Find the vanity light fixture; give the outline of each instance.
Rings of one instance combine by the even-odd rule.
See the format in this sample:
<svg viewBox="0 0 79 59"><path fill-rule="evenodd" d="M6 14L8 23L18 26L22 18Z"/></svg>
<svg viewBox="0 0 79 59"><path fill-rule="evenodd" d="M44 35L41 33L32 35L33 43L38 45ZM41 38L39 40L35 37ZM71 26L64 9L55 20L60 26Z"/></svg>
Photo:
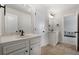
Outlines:
<svg viewBox="0 0 79 59"><path fill-rule="evenodd" d="M49 16L50 18L54 18L55 14L55 10L53 9L49 9Z"/></svg>
<svg viewBox="0 0 79 59"><path fill-rule="evenodd" d="M56 15L52 13L51 13L50 14L52 17Z"/></svg>
<svg viewBox="0 0 79 59"><path fill-rule="evenodd" d="M4 8L4 17L6 13L6 5L2 4L0 4L0 8Z"/></svg>

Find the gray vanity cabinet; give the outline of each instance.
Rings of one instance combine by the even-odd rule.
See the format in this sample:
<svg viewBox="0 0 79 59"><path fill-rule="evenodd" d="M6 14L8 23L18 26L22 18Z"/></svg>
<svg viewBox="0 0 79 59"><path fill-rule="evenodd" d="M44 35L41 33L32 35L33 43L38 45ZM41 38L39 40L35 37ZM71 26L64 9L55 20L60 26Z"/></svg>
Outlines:
<svg viewBox="0 0 79 59"><path fill-rule="evenodd" d="M32 38L30 39L18 40L19 41L10 42L2 44L2 46L0 48L0 54L7 55L40 55L41 53L40 40L40 38Z"/></svg>
<svg viewBox="0 0 79 59"><path fill-rule="evenodd" d="M3 55L23 55L28 54L29 56L29 41L27 40L21 40L23 41L18 41L14 42L10 43L12 42L8 43L7 43L4 45L3 45L2 49L3 47Z"/></svg>

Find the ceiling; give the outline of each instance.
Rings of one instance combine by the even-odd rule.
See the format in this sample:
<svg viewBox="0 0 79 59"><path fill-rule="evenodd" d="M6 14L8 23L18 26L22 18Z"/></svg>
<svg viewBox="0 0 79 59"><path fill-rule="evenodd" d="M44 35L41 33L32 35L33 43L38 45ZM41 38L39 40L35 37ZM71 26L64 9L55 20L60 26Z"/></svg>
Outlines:
<svg viewBox="0 0 79 59"><path fill-rule="evenodd" d="M36 4L34 5L35 4L31 5L36 8L40 7L44 7L48 9L54 9L58 11L62 11L66 10L71 9L79 8L79 4Z"/></svg>
<svg viewBox="0 0 79 59"><path fill-rule="evenodd" d="M41 7L49 9L51 9L51 8L56 10L59 11L67 10L68 9L79 8L79 4L27 4L29 5L25 4L7 4L8 7L14 8L25 12L30 11L31 11L31 6L33 8L37 8Z"/></svg>
<svg viewBox="0 0 79 59"><path fill-rule="evenodd" d="M12 8L25 12L30 12L31 10L29 5L25 4L8 4L5 6Z"/></svg>

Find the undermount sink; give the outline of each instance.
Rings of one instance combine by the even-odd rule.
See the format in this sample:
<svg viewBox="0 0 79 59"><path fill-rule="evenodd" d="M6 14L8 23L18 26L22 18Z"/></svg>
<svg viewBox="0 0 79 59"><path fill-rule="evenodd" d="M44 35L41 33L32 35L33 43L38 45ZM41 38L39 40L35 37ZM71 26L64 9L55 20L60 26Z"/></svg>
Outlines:
<svg viewBox="0 0 79 59"><path fill-rule="evenodd" d="M19 38L27 38L33 36L33 34L25 34L24 36L20 36L19 34Z"/></svg>
<svg viewBox="0 0 79 59"><path fill-rule="evenodd" d="M22 36L19 36L19 38L31 37L29 36L31 35L26 35Z"/></svg>

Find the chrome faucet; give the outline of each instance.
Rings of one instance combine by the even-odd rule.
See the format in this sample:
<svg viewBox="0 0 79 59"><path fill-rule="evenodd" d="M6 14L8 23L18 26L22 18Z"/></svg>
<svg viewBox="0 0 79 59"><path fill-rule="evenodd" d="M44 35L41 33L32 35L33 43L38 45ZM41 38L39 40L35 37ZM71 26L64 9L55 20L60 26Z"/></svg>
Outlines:
<svg viewBox="0 0 79 59"><path fill-rule="evenodd" d="M24 36L24 31L23 30L19 30L20 34L20 36Z"/></svg>

